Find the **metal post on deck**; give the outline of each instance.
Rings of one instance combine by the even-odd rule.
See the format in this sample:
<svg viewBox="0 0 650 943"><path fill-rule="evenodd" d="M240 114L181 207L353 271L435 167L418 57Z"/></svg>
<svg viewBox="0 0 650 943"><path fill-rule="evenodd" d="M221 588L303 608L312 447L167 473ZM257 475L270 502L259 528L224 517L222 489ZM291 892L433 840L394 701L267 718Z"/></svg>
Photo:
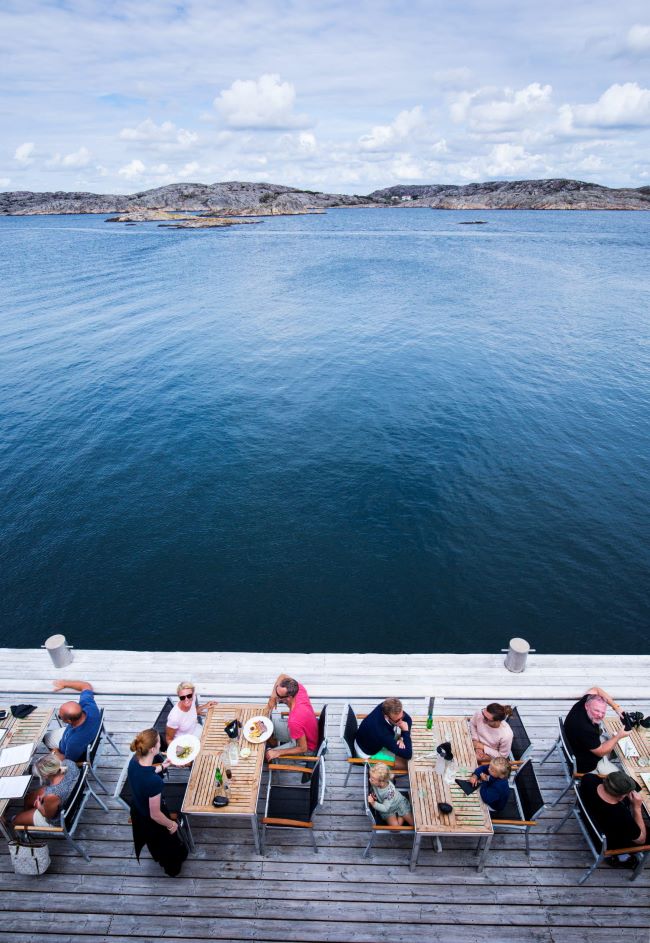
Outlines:
<svg viewBox="0 0 650 943"><path fill-rule="evenodd" d="M509 643L509 648L500 650L507 653L504 663L506 669L514 673L520 673L524 671L526 667L526 663L528 654L537 650L531 649L529 643L525 640L521 638L512 638Z"/></svg>
<svg viewBox="0 0 650 943"><path fill-rule="evenodd" d="M72 646L68 645L64 635L60 634L56 634L49 637L41 647L47 651L55 667L60 668L68 665L73 661Z"/></svg>

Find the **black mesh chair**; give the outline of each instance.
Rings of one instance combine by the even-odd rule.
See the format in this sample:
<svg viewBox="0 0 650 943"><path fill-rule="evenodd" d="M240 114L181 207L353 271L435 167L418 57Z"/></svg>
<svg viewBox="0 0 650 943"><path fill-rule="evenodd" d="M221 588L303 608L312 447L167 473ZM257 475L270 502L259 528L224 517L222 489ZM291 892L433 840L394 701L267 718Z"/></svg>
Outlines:
<svg viewBox="0 0 650 943"><path fill-rule="evenodd" d="M524 834L526 855L530 858L529 831L537 824L536 820L543 811L545 806L531 759L526 760L517 771L510 786L510 792L507 805L502 811L491 813L493 827L495 832L519 832Z"/></svg>
<svg viewBox="0 0 650 943"><path fill-rule="evenodd" d="M163 752L167 750L168 745L166 735L167 720L173 707L173 701L169 698L167 698L164 705L152 726L159 734L161 741L161 749Z"/></svg>
<svg viewBox="0 0 650 943"><path fill-rule="evenodd" d="M278 763L270 764L265 807L262 823L260 842L262 856L266 851L266 829L305 829L309 832L315 853L318 851L313 830L313 818L318 807L322 804L325 786L325 771L324 760L321 755L312 770L304 767ZM298 774L309 773L309 785L307 789L299 784L287 784L274 781L274 775L278 770Z"/></svg>
<svg viewBox="0 0 650 943"><path fill-rule="evenodd" d="M638 877L650 855L650 844L638 845L622 848L608 849L606 836L600 832L584 806L577 783L573 783L575 795L575 802L558 825L554 826L550 831L554 833L560 829L572 815L576 818L579 827L594 858L594 862L578 881L579 885L585 883L592 873L605 859L624 854L638 854L638 862L635 868L631 871L630 880L634 880Z"/></svg>
<svg viewBox="0 0 650 943"><path fill-rule="evenodd" d="M565 788L555 800L550 805L551 808L558 804L576 781L582 779L584 774L577 771L577 762L568 743L564 728L564 722L562 717L558 717L559 736L551 748L541 760L540 765L543 765L555 751L559 751L563 771L567 784Z"/></svg>
<svg viewBox="0 0 650 943"><path fill-rule="evenodd" d="M517 707L514 707L511 716L507 718L507 723L511 727L513 734L511 753L512 758L515 763L522 764L527 758L532 751L533 745L522 721Z"/></svg>
<svg viewBox="0 0 650 943"><path fill-rule="evenodd" d="M368 796L371 790L369 779L370 764L364 763L364 770L363 784L364 792L364 811L370 823L371 831L370 838L366 847L363 853L363 857L368 857L376 836L384 834L391 835L403 833L407 833L414 834L414 826L408 825L387 825L380 816L370 804L368 800ZM408 788L400 788L399 791L408 798L410 798Z"/></svg>
<svg viewBox="0 0 650 943"><path fill-rule="evenodd" d="M14 830L28 837L34 836L49 837L64 837L85 860L90 862L91 858L74 837L82 813L88 800L92 796L108 812L107 808L90 788L88 782L89 768L85 763L81 770L78 781L68 799L59 814L59 824L50 826L22 825L15 825Z"/></svg>

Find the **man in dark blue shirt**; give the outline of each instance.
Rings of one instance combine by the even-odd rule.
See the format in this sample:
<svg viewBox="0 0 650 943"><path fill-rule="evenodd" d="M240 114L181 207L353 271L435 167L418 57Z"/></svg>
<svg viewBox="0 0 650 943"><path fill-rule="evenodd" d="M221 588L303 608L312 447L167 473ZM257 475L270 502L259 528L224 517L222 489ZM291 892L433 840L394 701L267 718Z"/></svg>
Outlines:
<svg viewBox="0 0 650 943"><path fill-rule="evenodd" d="M396 698L387 698L372 711L362 722L357 732L356 745L358 754L363 757L373 757L377 754L382 753L381 759L389 759L394 756L394 769L404 770L412 756L411 729L413 720L403 709L401 701Z"/></svg>
<svg viewBox="0 0 650 943"><path fill-rule="evenodd" d="M64 726L57 730L49 732L44 737L44 744L62 759L68 759L77 763L85 758L87 746L94 740L100 725L100 712L95 701L92 685L87 681L58 680L53 683L54 690L59 691L68 688L80 692L79 701L69 701L61 705L58 715Z"/></svg>

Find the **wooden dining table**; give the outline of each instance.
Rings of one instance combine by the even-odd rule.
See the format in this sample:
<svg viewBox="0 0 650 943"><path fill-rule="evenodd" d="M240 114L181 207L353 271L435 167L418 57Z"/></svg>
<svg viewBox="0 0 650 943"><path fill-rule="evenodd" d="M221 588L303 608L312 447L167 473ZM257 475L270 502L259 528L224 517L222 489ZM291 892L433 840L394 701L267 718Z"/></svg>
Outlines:
<svg viewBox="0 0 650 943"><path fill-rule="evenodd" d="M426 727L427 717L414 717L411 733L413 754L408 766L415 832L409 868L414 871L417 863L421 841L424 836L431 836L437 852L442 851L441 836L467 836L477 838L481 852L476 870L482 870L483 862L493 837L493 829L489 810L480 797L479 790L467 796L453 779L466 779L478 765L466 717L434 717L432 730ZM452 769L457 768L453 778L436 772L437 745L450 741L454 758ZM454 810L447 814L440 811L437 803L448 803Z"/></svg>
<svg viewBox="0 0 650 943"><path fill-rule="evenodd" d="M256 716L269 716L270 712L266 705L240 703L236 704L220 704L209 707L202 732L200 752L193 763L181 811L187 815L203 815L221 819L225 821L238 817L250 819L256 853L260 854L260 844L257 811L266 744L246 742L241 729L239 733L239 748L245 745L250 748L250 755L246 757L239 756L237 764L230 767L231 779L224 778L224 783L227 787L228 806L216 807L212 804L215 794L215 775L218 767L224 768L223 756L231 742L224 729L235 718L243 726L246 721Z"/></svg>
<svg viewBox="0 0 650 943"><path fill-rule="evenodd" d="M0 752L5 748L33 742L36 749L48 727L53 715L53 708L38 708L25 718L16 718L11 714L9 705L0 705L0 708L6 711L7 715L0 723L0 728L7 731L0 742ZM0 777L22 776L29 772L32 763L31 758L25 762L8 767L0 768ZM4 816L7 808L12 799L0 799L0 830L7 840L11 840L11 835L7 827L4 823Z"/></svg>
<svg viewBox="0 0 650 943"><path fill-rule="evenodd" d="M639 755L635 757L626 757L619 743L616 748L615 752L625 772L633 778L641 788L641 795L646 812L650 817L650 789L647 785L650 781L650 729L638 727L630 731L628 735L636 750ZM623 726L622 721L618 718L606 718L603 722L603 726L609 735L613 735L619 732ZM647 777L647 781L642 778L642 773Z"/></svg>

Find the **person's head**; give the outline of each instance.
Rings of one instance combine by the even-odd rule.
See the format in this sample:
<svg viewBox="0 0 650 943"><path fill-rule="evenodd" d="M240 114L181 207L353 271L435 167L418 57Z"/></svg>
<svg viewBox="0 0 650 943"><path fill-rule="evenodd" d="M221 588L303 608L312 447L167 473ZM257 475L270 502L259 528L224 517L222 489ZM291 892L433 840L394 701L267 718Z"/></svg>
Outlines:
<svg viewBox="0 0 650 943"><path fill-rule="evenodd" d="M500 756L492 759L490 762L488 769L489 774L495 778L500 779L506 779L510 776L511 770L511 763L507 758Z"/></svg>
<svg viewBox="0 0 650 943"><path fill-rule="evenodd" d="M195 699L195 686L193 682L189 681L182 681L177 687L177 693L181 707L189 708Z"/></svg>
<svg viewBox="0 0 650 943"><path fill-rule="evenodd" d="M636 782L629 775L622 771L615 771L607 775L604 779L602 784L608 795L619 801L623 800L628 795L635 790Z"/></svg>
<svg viewBox="0 0 650 943"><path fill-rule="evenodd" d="M390 768L384 763L377 763L370 766L369 777L371 784L381 788L387 787L391 779Z"/></svg>
<svg viewBox="0 0 650 943"><path fill-rule="evenodd" d="M585 702L585 710L590 720L594 723L599 723L604 719L607 709L607 703L600 695L589 695Z"/></svg>
<svg viewBox="0 0 650 943"><path fill-rule="evenodd" d="M130 745L130 750L138 757L144 757L148 755L152 749L158 750L160 747L160 737L158 732L154 728L149 728L138 733Z"/></svg>
<svg viewBox="0 0 650 943"><path fill-rule="evenodd" d="M403 719L403 706L400 699L391 697L384 700L382 704L382 711L385 717L391 721L394 724Z"/></svg>
<svg viewBox="0 0 650 943"><path fill-rule="evenodd" d="M59 709L58 715L61 721L66 724L75 724L79 722L83 715L83 710L78 702L74 701L68 701L61 705Z"/></svg>
<svg viewBox="0 0 650 943"><path fill-rule="evenodd" d="M63 765L59 757L53 753L48 753L35 762L33 768L34 775L38 777L42 785L51 782L54 777L61 773L65 773L68 767Z"/></svg>
<svg viewBox="0 0 650 943"><path fill-rule="evenodd" d="M513 711L511 705L503 705L496 702L492 702L486 706L482 711L483 719L489 726L495 728L499 727L502 722L512 715Z"/></svg>
<svg viewBox="0 0 650 943"><path fill-rule="evenodd" d="M276 685L275 693L278 700L282 703L286 703L288 699L292 699L297 695L299 688L299 684L295 679L286 677L280 683Z"/></svg>

